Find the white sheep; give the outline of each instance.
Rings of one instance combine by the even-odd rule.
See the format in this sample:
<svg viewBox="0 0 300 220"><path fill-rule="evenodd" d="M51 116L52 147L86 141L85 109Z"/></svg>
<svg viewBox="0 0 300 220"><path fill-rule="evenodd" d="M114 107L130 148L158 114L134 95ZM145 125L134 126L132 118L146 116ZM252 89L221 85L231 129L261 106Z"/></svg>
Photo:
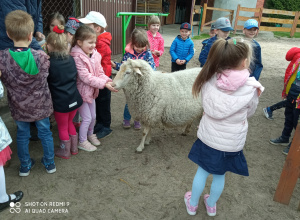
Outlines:
<svg viewBox="0 0 300 220"><path fill-rule="evenodd" d="M150 65L145 60L133 60L129 59L123 63L119 71L113 81L114 83L114 88L118 90L123 89L130 112L136 120L142 121L141 122L144 127L143 136L140 144L135 151L140 152L144 149L144 144L149 144L151 138L150 133L151 128L162 127L177 127L186 126L183 135L186 135L189 131L193 120L197 118L200 119L202 112L202 107L200 98L195 99L192 95L192 86L201 69L201 68L186 69L186 70L170 73L162 73L158 71L153 71Z"/></svg>

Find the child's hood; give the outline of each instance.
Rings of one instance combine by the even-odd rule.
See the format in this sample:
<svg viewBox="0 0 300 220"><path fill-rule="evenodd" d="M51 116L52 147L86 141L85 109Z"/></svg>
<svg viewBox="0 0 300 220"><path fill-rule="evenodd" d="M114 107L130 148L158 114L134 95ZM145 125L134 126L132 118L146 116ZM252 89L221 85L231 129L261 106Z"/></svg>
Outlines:
<svg viewBox="0 0 300 220"><path fill-rule="evenodd" d="M288 61L292 61L296 55L298 59L299 56L300 58L300 48L296 47L291 48L289 51L288 51L286 55L286 60Z"/></svg>
<svg viewBox="0 0 300 220"><path fill-rule="evenodd" d="M219 89L216 84L217 78L215 74L208 82L203 85L201 92L205 92L205 95L202 95L202 101L205 114L207 114L211 117L217 119L224 119L236 113L242 109L247 106L247 105L251 100L257 91L258 88L263 93L264 87L257 81L256 81L254 77L248 77L246 82L244 86L240 87L235 91L229 94Z"/></svg>
<svg viewBox="0 0 300 220"><path fill-rule="evenodd" d="M250 74L248 70L246 69L242 69L244 70L226 70L221 74L217 74L217 80L216 84L218 88L228 91L235 91L240 87L244 85L249 77Z"/></svg>
<svg viewBox="0 0 300 220"><path fill-rule="evenodd" d="M111 45L112 36L110 32L105 32L101 34L97 37L97 45L99 41L105 42L106 44Z"/></svg>

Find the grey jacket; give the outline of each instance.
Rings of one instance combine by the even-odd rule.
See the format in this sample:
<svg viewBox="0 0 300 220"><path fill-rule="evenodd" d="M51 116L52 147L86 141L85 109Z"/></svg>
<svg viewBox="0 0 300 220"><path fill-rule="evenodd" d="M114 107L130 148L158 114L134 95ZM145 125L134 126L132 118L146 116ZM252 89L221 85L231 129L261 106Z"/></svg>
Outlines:
<svg viewBox="0 0 300 220"><path fill-rule="evenodd" d="M3 121L0 116L0 152L9 145L12 141L11 137ZM1 83L1 80L0 82L0 98L4 97L3 96L4 91L3 87Z"/></svg>

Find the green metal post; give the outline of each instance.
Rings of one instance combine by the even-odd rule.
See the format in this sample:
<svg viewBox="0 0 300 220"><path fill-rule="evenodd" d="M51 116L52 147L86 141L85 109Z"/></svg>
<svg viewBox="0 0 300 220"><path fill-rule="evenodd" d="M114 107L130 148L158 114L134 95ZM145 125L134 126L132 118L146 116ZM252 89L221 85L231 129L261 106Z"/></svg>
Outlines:
<svg viewBox="0 0 300 220"><path fill-rule="evenodd" d="M201 10L199 24L198 31L198 35L200 35L200 32L202 19L203 7L201 7Z"/></svg>
<svg viewBox="0 0 300 220"><path fill-rule="evenodd" d="M132 17L133 16L149 16L153 15L160 16L167 16L170 14L168 13L164 14L160 13L148 13L130 12L118 12L116 15L116 17L122 17L122 49L123 55L125 54L126 40L126 31ZM127 18L126 20L126 16L128 16Z"/></svg>

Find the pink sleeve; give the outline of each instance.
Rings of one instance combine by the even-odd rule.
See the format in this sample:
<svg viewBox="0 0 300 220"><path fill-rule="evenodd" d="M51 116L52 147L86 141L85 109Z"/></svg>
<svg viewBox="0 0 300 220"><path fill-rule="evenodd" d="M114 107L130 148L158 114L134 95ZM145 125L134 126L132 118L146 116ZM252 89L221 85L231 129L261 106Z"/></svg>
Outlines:
<svg viewBox="0 0 300 220"><path fill-rule="evenodd" d="M161 36L161 40L159 41L158 50L160 53L160 57L164 52L164 40Z"/></svg>
<svg viewBox="0 0 300 220"><path fill-rule="evenodd" d="M102 73L100 77L95 76L90 73L87 66L86 65L82 60L80 57L74 57L74 58L76 65L79 79L84 83L90 86L95 88L102 89L105 87L106 83L111 81L111 79L105 75L104 75L103 70L102 68Z"/></svg>

